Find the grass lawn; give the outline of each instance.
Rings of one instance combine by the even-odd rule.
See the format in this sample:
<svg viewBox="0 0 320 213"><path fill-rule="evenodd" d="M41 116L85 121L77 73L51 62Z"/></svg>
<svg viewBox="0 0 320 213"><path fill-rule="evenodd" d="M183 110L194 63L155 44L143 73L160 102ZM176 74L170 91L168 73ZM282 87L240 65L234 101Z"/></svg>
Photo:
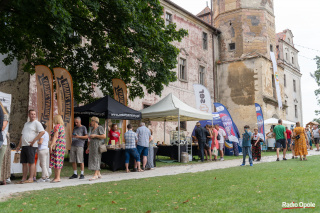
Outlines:
<svg viewBox="0 0 320 213"><path fill-rule="evenodd" d="M239 167L195 173L135 180L119 181L54 189L24 193L18 196L0 204L1 212L109 212L277 212L282 210L282 202L312 202L316 204L316 209L296 209L287 211L302 212L320 212L319 178L320 174L319 166L320 156L312 156L306 161L292 160L259 164L253 166Z"/></svg>

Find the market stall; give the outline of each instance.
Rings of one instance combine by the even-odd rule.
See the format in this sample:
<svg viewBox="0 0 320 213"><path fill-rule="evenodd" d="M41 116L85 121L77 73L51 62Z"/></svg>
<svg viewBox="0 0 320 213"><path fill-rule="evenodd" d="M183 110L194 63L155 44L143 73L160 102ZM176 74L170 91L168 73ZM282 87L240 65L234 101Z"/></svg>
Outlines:
<svg viewBox="0 0 320 213"><path fill-rule="evenodd" d="M140 111L142 114L142 119L153 121L163 121L164 123L169 121L174 122L178 122L178 161L180 162L181 149L180 132L180 121L191 121L208 120L212 120L212 115L198 110L184 103L171 93L157 103L151 106ZM164 126L164 135L165 133L165 124ZM158 149L158 154L160 151Z"/></svg>
<svg viewBox="0 0 320 213"><path fill-rule="evenodd" d="M106 126L109 119L118 120L141 120L141 112L132 109L118 102L109 96L106 96L92 103L79 107L74 107L74 114L77 116L83 116L88 117L95 116L101 118L106 119ZM123 161L123 168L124 166L124 162L125 158L123 152L124 154L124 146L119 144L117 145L111 145L110 149L105 153L103 153L102 158L102 162L109 162L113 171L116 166L112 166L113 164L119 165L119 163ZM108 135L108 128L106 128L106 135ZM120 161L118 162L110 162L112 161ZM86 153L84 158L87 158Z"/></svg>

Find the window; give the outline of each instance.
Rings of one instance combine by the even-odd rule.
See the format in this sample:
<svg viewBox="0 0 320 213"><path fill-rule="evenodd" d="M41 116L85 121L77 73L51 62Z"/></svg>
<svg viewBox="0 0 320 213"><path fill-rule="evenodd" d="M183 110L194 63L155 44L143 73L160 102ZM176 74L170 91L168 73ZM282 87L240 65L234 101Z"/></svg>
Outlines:
<svg viewBox="0 0 320 213"><path fill-rule="evenodd" d="M200 65L199 74L199 83L203 85L204 85L205 73L205 67L201 66Z"/></svg>
<svg viewBox="0 0 320 213"><path fill-rule="evenodd" d="M273 97L276 98L276 93L275 82L275 78L273 73L272 76L272 81L273 93Z"/></svg>
<svg viewBox="0 0 320 213"><path fill-rule="evenodd" d="M295 107L295 117L298 118L298 108L296 104Z"/></svg>
<svg viewBox="0 0 320 213"><path fill-rule="evenodd" d="M272 87L275 88L275 81L274 74L272 74Z"/></svg>
<svg viewBox="0 0 320 213"><path fill-rule="evenodd" d="M286 60L288 60L288 53L286 53Z"/></svg>
<svg viewBox="0 0 320 213"><path fill-rule="evenodd" d="M229 49L230 51L235 50L235 43L230 43L229 45Z"/></svg>
<svg viewBox="0 0 320 213"><path fill-rule="evenodd" d="M166 26L172 23L172 14L168 13L166 13Z"/></svg>
<svg viewBox="0 0 320 213"><path fill-rule="evenodd" d="M284 87L286 87L286 75L284 73Z"/></svg>
<svg viewBox="0 0 320 213"><path fill-rule="evenodd" d="M180 121L180 130L185 131L187 130L187 125L186 121Z"/></svg>
<svg viewBox="0 0 320 213"><path fill-rule="evenodd" d="M208 33L203 32L203 49L207 50L208 44L208 38L206 37L208 37L207 34Z"/></svg>
<svg viewBox="0 0 320 213"><path fill-rule="evenodd" d="M292 64L294 64L294 57L292 57Z"/></svg>
<svg viewBox="0 0 320 213"><path fill-rule="evenodd" d="M296 82L297 81L293 80L293 89L295 93L296 91Z"/></svg>
<svg viewBox="0 0 320 213"><path fill-rule="evenodd" d="M273 45L270 45L270 52L273 52Z"/></svg>
<svg viewBox="0 0 320 213"><path fill-rule="evenodd" d="M180 58L179 67L179 78L182 80L187 80L186 69L186 59Z"/></svg>
<svg viewBox="0 0 320 213"><path fill-rule="evenodd" d="M286 115L288 115L288 105L285 110L286 111ZM285 105L287 105L287 100L285 100Z"/></svg>

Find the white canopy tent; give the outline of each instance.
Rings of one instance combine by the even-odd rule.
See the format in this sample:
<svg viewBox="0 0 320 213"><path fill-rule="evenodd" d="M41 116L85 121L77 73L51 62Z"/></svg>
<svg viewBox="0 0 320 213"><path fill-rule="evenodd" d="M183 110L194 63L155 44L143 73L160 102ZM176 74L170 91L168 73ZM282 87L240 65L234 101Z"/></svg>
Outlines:
<svg viewBox="0 0 320 213"><path fill-rule="evenodd" d="M270 118L266 120L264 120L264 124L274 124L274 125L278 124L278 119L274 118ZM295 123L293 122L288 121L284 120L282 120L282 124L287 125L295 125Z"/></svg>
<svg viewBox="0 0 320 213"><path fill-rule="evenodd" d="M212 114L206 113L198 110L184 103L171 93L155 104L151 106L140 111L142 114L142 119L147 119L151 121L178 121L178 138L179 144L178 153L179 163L180 161L180 121L191 121L208 120L212 120ZM165 122L164 124L164 132L165 130Z"/></svg>

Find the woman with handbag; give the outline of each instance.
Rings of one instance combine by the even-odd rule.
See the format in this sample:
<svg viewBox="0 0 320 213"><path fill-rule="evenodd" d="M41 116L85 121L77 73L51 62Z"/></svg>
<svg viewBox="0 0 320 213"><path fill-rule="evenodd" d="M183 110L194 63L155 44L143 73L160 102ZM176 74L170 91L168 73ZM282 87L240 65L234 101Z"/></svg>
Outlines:
<svg viewBox="0 0 320 213"><path fill-rule="evenodd" d="M90 155L89 156L88 169L91 170L95 171L94 175L90 180L89 178L90 181L95 180L99 178L101 178L100 167L101 161L101 157L100 146L105 142L104 140L106 137L105 131L103 127L99 125L99 118L97 117L93 117L91 118L91 122L90 124L92 129L89 132L88 149L87 147L86 153Z"/></svg>
<svg viewBox="0 0 320 213"><path fill-rule="evenodd" d="M57 115L53 117L54 128L51 132L51 136L50 149L50 168L54 168L55 176L51 183L55 183L60 182L60 176L61 170L63 166L64 161L65 149L66 149L65 132L64 123L62 118L61 115Z"/></svg>
<svg viewBox="0 0 320 213"><path fill-rule="evenodd" d="M252 157L254 161L255 159L260 162L261 158L261 151L260 138L260 134L258 133L258 129L256 128L255 127L254 132L251 143L252 145Z"/></svg>
<svg viewBox="0 0 320 213"><path fill-rule="evenodd" d="M294 151L295 156L300 156L300 161L305 160L307 160L306 155L308 154L306 141L308 140L307 137L307 135L304 128L300 126L300 122L298 122L296 123L296 127L293 131L293 136L295 140ZM303 155L303 159L302 157Z"/></svg>

